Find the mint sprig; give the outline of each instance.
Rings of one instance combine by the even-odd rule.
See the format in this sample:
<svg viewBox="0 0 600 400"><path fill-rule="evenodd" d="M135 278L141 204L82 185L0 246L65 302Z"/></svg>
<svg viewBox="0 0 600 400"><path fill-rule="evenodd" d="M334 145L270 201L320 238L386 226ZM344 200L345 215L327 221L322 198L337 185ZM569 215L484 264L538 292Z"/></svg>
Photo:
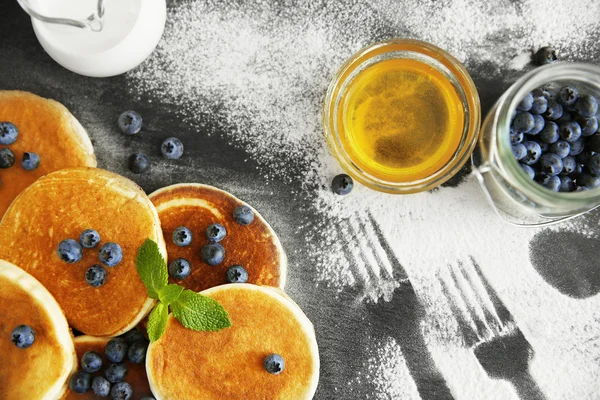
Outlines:
<svg viewBox="0 0 600 400"><path fill-rule="evenodd" d="M136 267L139 275L146 288L149 297L159 301L150 314L147 326L148 335L151 342L159 339L166 329L170 307L174 317L180 321L184 327L199 331L217 331L231 326L231 322L225 309L215 300L199 293L184 289L184 287L174 284L168 284L168 275L166 262L160 253L157 243L148 238L139 249L136 261Z"/></svg>

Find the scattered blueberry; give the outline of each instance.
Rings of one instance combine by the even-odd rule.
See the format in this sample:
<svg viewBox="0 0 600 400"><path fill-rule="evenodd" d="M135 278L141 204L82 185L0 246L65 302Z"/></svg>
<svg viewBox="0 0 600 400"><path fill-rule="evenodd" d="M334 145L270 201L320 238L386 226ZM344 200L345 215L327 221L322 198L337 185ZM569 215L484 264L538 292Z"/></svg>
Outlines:
<svg viewBox="0 0 600 400"><path fill-rule="evenodd" d="M545 176L542 176L539 182L545 187L553 191L558 192L561 186L561 179L557 176L547 175L543 175Z"/></svg>
<svg viewBox="0 0 600 400"><path fill-rule="evenodd" d="M536 53L534 57L535 62L539 65L544 65L554 63L558 58L557 51L552 47L546 46L548 47L543 47L539 49Z"/></svg>
<svg viewBox="0 0 600 400"><path fill-rule="evenodd" d="M582 174L577 178L577 182L578 186L586 186L590 188L595 188L599 186L600 186L600 177L591 174L587 174L586 173Z"/></svg>
<svg viewBox="0 0 600 400"><path fill-rule="evenodd" d="M523 159L527 154L527 150L525 146L521 143L518 144L514 145L513 144L512 149L513 153L516 159L519 160Z"/></svg>
<svg viewBox="0 0 600 400"><path fill-rule="evenodd" d="M109 267L113 267L121 262L123 257L123 253L121 247L117 244L112 242L108 242L101 246L99 253L99 258L102 263Z"/></svg>
<svg viewBox="0 0 600 400"><path fill-rule="evenodd" d="M98 232L92 229L85 229L80 235L79 239L81 246L88 249L93 248L94 248L99 244L100 240L100 236Z"/></svg>
<svg viewBox="0 0 600 400"><path fill-rule="evenodd" d="M528 111L532 108L534 100L533 94L532 93L528 93L521 101L517 106L518 111Z"/></svg>
<svg viewBox="0 0 600 400"><path fill-rule="evenodd" d="M187 228L183 226L177 228L173 231L172 236L173 243L180 247L184 247L190 245L192 241L192 232Z"/></svg>
<svg viewBox="0 0 600 400"><path fill-rule="evenodd" d="M130 384L126 382L120 382L113 385L110 391L111 399L114 400L130 400L133 395L133 390Z"/></svg>
<svg viewBox="0 0 600 400"><path fill-rule="evenodd" d="M105 397L109 396L111 387L111 383L105 378L101 376L95 376L92 381L91 388L96 395L101 397Z"/></svg>
<svg viewBox="0 0 600 400"><path fill-rule="evenodd" d="M14 153L9 149L7 148L4 148L0 149L0 169L6 169L11 167L14 165L15 159Z"/></svg>
<svg viewBox="0 0 600 400"><path fill-rule="evenodd" d="M524 139L524 133L520 132L516 132L513 130L512 129L509 135L511 144L512 145L514 145L522 143Z"/></svg>
<svg viewBox="0 0 600 400"><path fill-rule="evenodd" d="M253 222L254 218L254 211L250 207L245 205L242 205L235 208L233 213L233 217L235 221L239 224L244 225L248 225Z"/></svg>
<svg viewBox="0 0 600 400"><path fill-rule="evenodd" d="M143 363L145 359L148 346L148 342L145 340L141 340L134 343L129 347L127 355L128 358L132 363L139 364Z"/></svg>
<svg viewBox="0 0 600 400"><path fill-rule="evenodd" d="M270 354L265 358L264 363L264 367L268 373L275 374L275 375L281 373L284 369L285 364L283 359L280 355L276 354Z"/></svg>
<svg viewBox="0 0 600 400"><path fill-rule="evenodd" d="M140 340L145 340L145 337L141 331L137 328L134 328L122 335L121 338L123 339L130 345Z"/></svg>
<svg viewBox="0 0 600 400"><path fill-rule="evenodd" d="M542 173L546 175L554 176L560 174L564 167L562 160L562 158L555 154L551 153L546 153L541 156L540 161L540 165Z"/></svg>
<svg viewBox="0 0 600 400"><path fill-rule="evenodd" d="M140 132L142 126L143 120L140 114L134 111L126 111L119 116L118 121L118 126L122 133L128 135L134 135Z"/></svg>
<svg viewBox="0 0 600 400"><path fill-rule="evenodd" d="M580 125L576 122L572 121L568 122L562 124L559 129L560 136L566 141L571 143L574 142L580 138L582 133Z"/></svg>
<svg viewBox="0 0 600 400"><path fill-rule="evenodd" d="M191 266L188 260L184 258L177 258L169 264L168 271L170 276L175 279L181 280L186 278L190 275L191 271Z"/></svg>
<svg viewBox="0 0 600 400"><path fill-rule="evenodd" d="M16 126L10 122L3 121L5 122L0 122L0 145L11 145L17 140L18 136L18 130Z"/></svg>
<svg viewBox="0 0 600 400"><path fill-rule="evenodd" d="M555 154L559 156L561 158L567 157L569 155L570 151L570 144L567 142L563 140L558 140L558 141L550 145L549 150L550 152Z"/></svg>
<svg viewBox="0 0 600 400"><path fill-rule="evenodd" d="M571 156L566 156L568 157L563 158L563 173L570 174L574 172L575 172L577 165L575 158Z"/></svg>
<svg viewBox="0 0 600 400"><path fill-rule="evenodd" d="M246 283L248 280L248 273L245 268L240 265L234 265L227 268L226 274L227 282L232 283Z"/></svg>
<svg viewBox="0 0 600 400"><path fill-rule="evenodd" d="M558 125L554 122L548 121L540 133L539 136L541 140L549 144L556 142L560 138L559 129Z"/></svg>
<svg viewBox="0 0 600 400"><path fill-rule="evenodd" d="M541 96L539 97L535 97L533 101L532 107L529 111L534 115L543 113L547 110L548 106L548 101L545 97Z"/></svg>
<svg viewBox="0 0 600 400"><path fill-rule="evenodd" d="M597 116L592 116L594 117L586 118L579 118L577 121L581 127L582 135L586 137L593 135L597 131L599 126Z"/></svg>
<svg viewBox="0 0 600 400"><path fill-rule="evenodd" d="M101 266L97 264L94 264L86 270L85 275L85 279L88 284L94 287L99 287L103 285L106 281L107 273L105 269Z"/></svg>
<svg viewBox="0 0 600 400"><path fill-rule="evenodd" d="M512 125L513 129L518 132L522 132L527 133L533 129L535 125L535 121L533 115L528 112L519 112L515 118Z"/></svg>
<svg viewBox="0 0 600 400"><path fill-rule="evenodd" d="M130 170L134 173L139 174L144 173L148 171L150 167L150 163L149 158L145 155L141 153L135 153L130 156L128 164Z"/></svg>
<svg viewBox="0 0 600 400"><path fill-rule="evenodd" d="M127 353L128 345L126 341L122 338L113 338L108 341L106 345L104 350L106 358L110 361L114 363L119 363L123 361Z"/></svg>
<svg viewBox="0 0 600 400"><path fill-rule="evenodd" d="M579 154L583 151L584 147L584 142L583 138L580 138L580 139L574 142L570 143L571 150L570 151L569 155L571 156L575 156Z"/></svg>
<svg viewBox="0 0 600 400"><path fill-rule="evenodd" d="M223 239L224 239L227 233L225 228L223 225L219 224L211 224L206 230L206 235L207 239L211 242L219 242Z"/></svg>
<svg viewBox="0 0 600 400"><path fill-rule="evenodd" d="M75 263L81 260L83 253L83 249L81 245L77 241L73 239L65 239L59 243L57 251L59 258L63 261L69 263Z"/></svg>
<svg viewBox="0 0 600 400"><path fill-rule="evenodd" d="M163 156L168 159L179 159L183 154L184 148L182 143L178 138L172 137L164 140L161 146L161 151Z"/></svg>
<svg viewBox="0 0 600 400"><path fill-rule="evenodd" d="M79 394L85 393L89 390L91 386L92 376L90 373L83 371L76 371L71 377L69 381L69 387L72 392Z"/></svg>
<svg viewBox="0 0 600 400"><path fill-rule="evenodd" d="M568 176L562 176L561 179L561 184L559 188L560 193L561 192L571 192L573 191L575 186L573 180Z"/></svg>
<svg viewBox="0 0 600 400"><path fill-rule="evenodd" d="M112 363L105 369L104 374L107 380L112 383L121 382L125 377L128 371L127 365L123 362L119 362L117 363Z"/></svg>
<svg viewBox="0 0 600 400"><path fill-rule="evenodd" d="M13 329L11 336L11 340L18 348L22 349L26 349L33 345L35 338L35 332L30 326L26 325L20 325Z"/></svg>
<svg viewBox="0 0 600 400"><path fill-rule="evenodd" d="M545 125L545 121L542 115L533 115L534 121L534 128L527 133L529 135L536 135L540 133L543 129Z"/></svg>
<svg viewBox="0 0 600 400"><path fill-rule="evenodd" d="M587 166L592 173L593 174L597 176L600 176L600 154L594 154L590 159L588 163L587 162Z"/></svg>
<svg viewBox="0 0 600 400"><path fill-rule="evenodd" d="M559 103L552 99L548 101L548 107L547 109L542 115L548 120L554 121L559 119L563 114L563 108Z"/></svg>
<svg viewBox="0 0 600 400"><path fill-rule="evenodd" d="M535 177L535 171L531 166L524 164L520 164L520 165L523 170L530 178L530 179L534 179Z"/></svg>
<svg viewBox="0 0 600 400"><path fill-rule="evenodd" d="M578 98L579 94L577 88L570 86L566 86L561 88L556 99L562 106L570 107L570 106L574 105Z"/></svg>
<svg viewBox="0 0 600 400"><path fill-rule="evenodd" d="M219 264L223 262L225 255L225 250L221 244L217 243L211 243L204 246L201 250L201 256L204 262L209 265L214 266Z"/></svg>
<svg viewBox="0 0 600 400"><path fill-rule="evenodd" d="M574 106L574 108L581 116L585 118L589 118L595 115L598 111L598 104L597 100L593 95L586 94L579 97Z"/></svg>
<svg viewBox="0 0 600 400"><path fill-rule="evenodd" d="M332 183L332 189L335 194L342 195L347 195L352 191L354 183L352 178L346 174L339 174L333 178Z"/></svg>
<svg viewBox="0 0 600 400"><path fill-rule="evenodd" d="M22 157L22 159L21 164L23 169L27 171L31 171L36 169L39 167L40 163L40 158L38 154L33 152L25 152Z"/></svg>
<svg viewBox="0 0 600 400"><path fill-rule="evenodd" d="M532 141L528 141L523 143L527 150L527 155L520 161L527 165L533 165L538 161L542 154L542 150L539 144Z"/></svg>
<svg viewBox="0 0 600 400"><path fill-rule="evenodd" d="M103 362L102 357L100 354L94 351L88 351L83 354L81 361L81 368L86 372L92 373L99 371L102 367Z"/></svg>

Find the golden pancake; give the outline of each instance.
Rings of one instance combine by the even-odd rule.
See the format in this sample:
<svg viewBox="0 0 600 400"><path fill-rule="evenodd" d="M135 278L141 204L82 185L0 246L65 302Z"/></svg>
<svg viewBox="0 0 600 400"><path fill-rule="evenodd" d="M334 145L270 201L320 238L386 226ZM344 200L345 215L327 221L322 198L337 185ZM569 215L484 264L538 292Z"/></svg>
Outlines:
<svg viewBox="0 0 600 400"><path fill-rule="evenodd" d="M217 332L200 332L184 328L176 319L170 315L166 330L162 337L150 345L147 355L146 365L151 388L157 400L178 399L245 399L273 399L290 400L311 399L317 387L319 375L319 356L313 326L300 308L277 289L248 284L227 284L207 290L202 293L215 299L228 311L233 326ZM281 355L285 363L285 369L278 375L268 374L263 365L265 357L273 353Z"/></svg>
<svg viewBox="0 0 600 400"><path fill-rule="evenodd" d="M150 310L154 303L148 296L145 288L137 272L135 264L138 249L148 237L158 243L162 254L167 255L157 213L147 196L134 182L111 172L94 168L76 168L58 171L41 178L21 193L9 208L0 223L0 257L21 265L50 291L59 303L72 327L86 334L97 336L114 336L127 331L137 324ZM117 242L123 250L123 260L116 267L106 267L107 274L106 283L99 287L92 287L85 281L85 272L92 264L101 264L98 257L100 246L106 242ZM57 255L58 244L68 237L77 240L84 229L95 229L101 236L100 245L93 249L84 249L83 258L75 264L66 264Z"/></svg>
<svg viewBox="0 0 600 400"><path fill-rule="evenodd" d="M255 209L255 220L247 226L240 225L233 220L234 209L244 203L229 193L210 186L198 184L179 184L160 189L149 195L160 217L167 249L169 261L179 258L184 258L190 261L192 272L185 280L170 279L171 283L176 283L194 291L200 291L226 283L226 271L229 266L239 264L247 270L249 275L248 283L284 288L286 279L287 260L278 237L269 225ZM205 233L208 225L218 223L226 227L227 235L221 242L226 252L224 261L219 265L211 267L201 259L201 248L208 243ZM193 239L191 245L183 248L174 244L172 238L173 231L180 226L185 226L192 231Z"/></svg>
<svg viewBox="0 0 600 400"><path fill-rule="evenodd" d="M145 396L152 396L146 373L146 369L144 364L136 364L126 361L128 371L124 381L130 384L133 390L133 396L130 400L138 400ZM91 374L94 376L103 376L104 370L110 363L104 356L104 348L109 339L90 336L77 336L74 341L77 354L77 359L80 360L84 353L88 351L94 351L99 353L103 358L103 366L101 371ZM83 394L79 394L72 392L68 387L66 393L63 398L67 400L101 400L107 398L95 395L91 390Z"/></svg>
<svg viewBox="0 0 600 400"><path fill-rule="evenodd" d="M77 363L71 332L65 317L56 301L40 282L20 268L0 259L0 400L20 400L55 399L61 396L66 388L67 380L76 367ZM20 325L28 325L34 330L35 340L31 346L25 349L18 348L11 340L13 329Z"/></svg>
<svg viewBox="0 0 600 400"><path fill-rule="evenodd" d="M14 91L0 91L0 122L11 122L17 127L19 134L16 142L7 146L0 144L0 148L7 147L15 154L15 164L7 169L0 169L0 219L18 194L40 177L54 171L65 168L84 166L95 167L96 161L92 144L85 130L73 115L61 104L53 100L43 98L28 92ZM22 168L21 161L24 152L36 152L40 157L40 164L38 168L32 171L27 171Z"/></svg>

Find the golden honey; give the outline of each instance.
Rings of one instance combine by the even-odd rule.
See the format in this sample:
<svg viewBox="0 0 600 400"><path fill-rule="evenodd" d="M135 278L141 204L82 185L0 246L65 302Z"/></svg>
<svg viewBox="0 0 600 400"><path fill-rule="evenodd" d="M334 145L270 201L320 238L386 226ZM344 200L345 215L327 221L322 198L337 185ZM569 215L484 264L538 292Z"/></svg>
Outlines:
<svg viewBox="0 0 600 400"><path fill-rule="evenodd" d="M377 62L361 72L355 77L338 104L337 114L340 143L358 168L378 179L390 182L411 182L429 177L444 167L457 152L463 135L465 120L465 107L455 87L445 74L424 62L407 58L398 58Z"/></svg>

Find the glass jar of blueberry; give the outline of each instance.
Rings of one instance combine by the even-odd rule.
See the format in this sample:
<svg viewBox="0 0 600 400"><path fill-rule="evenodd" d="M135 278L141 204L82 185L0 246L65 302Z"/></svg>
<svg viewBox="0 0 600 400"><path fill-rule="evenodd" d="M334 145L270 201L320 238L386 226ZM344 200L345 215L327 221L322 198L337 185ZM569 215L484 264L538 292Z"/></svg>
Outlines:
<svg viewBox="0 0 600 400"><path fill-rule="evenodd" d="M483 124L478 147L472 155L474 173L481 187L502 218L516 225L534 226L545 225L571 218L596 208L600 203L600 138L598 101L600 97L600 68L593 65L570 63L561 63L534 69L512 85L489 112Z"/></svg>

